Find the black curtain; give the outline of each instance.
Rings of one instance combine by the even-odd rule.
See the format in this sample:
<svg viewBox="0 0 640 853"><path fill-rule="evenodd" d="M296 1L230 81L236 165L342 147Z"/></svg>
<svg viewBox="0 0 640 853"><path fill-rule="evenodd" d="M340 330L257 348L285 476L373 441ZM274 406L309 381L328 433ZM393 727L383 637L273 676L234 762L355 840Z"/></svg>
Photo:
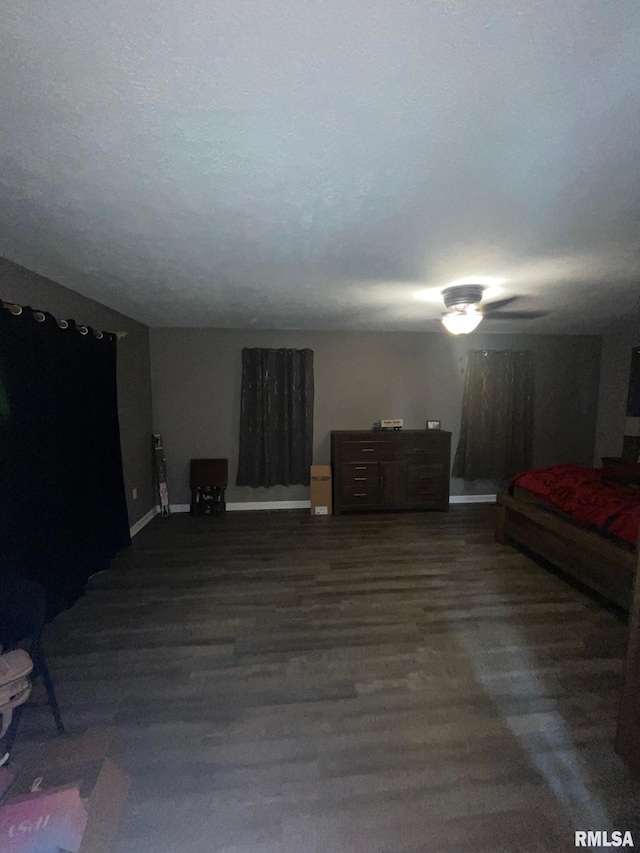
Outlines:
<svg viewBox="0 0 640 853"><path fill-rule="evenodd" d="M628 396L626 413L627 417L640 417L640 348L636 347L631 351L631 363L628 390Z"/></svg>
<svg viewBox="0 0 640 853"><path fill-rule="evenodd" d="M313 446L313 415L314 397L313 350L244 348L242 352L242 375L239 460L236 484L240 486L309 485Z"/></svg>
<svg viewBox="0 0 640 853"><path fill-rule="evenodd" d="M105 333L99 340L90 329L83 335L71 320L63 330L51 315L44 313L44 322L38 322L32 310L26 307L18 317L0 308L0 534L3 544L0 560L0 573L18 574L38 581L46 590L51 614L69 606L82 592L89 575L105 568L116 551L130 544L122 469L117 404L115 335Z"/></svg>
<svg viewBox="0 0 640 853"><path fill-rule="evenodd" d="M529 351L469 351L464 388L460 437L451 475L468 480L484 479L505 480L532 465L534 394L534 374L532 356Z"/></svg>

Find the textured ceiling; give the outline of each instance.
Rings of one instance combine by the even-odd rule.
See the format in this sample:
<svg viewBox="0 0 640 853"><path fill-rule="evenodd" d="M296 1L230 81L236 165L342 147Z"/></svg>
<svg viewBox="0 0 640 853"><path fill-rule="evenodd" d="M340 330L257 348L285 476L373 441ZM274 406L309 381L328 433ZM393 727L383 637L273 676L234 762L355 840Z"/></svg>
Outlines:
<svg viewBox="0 0 640 853"><path fill-rule="evenodd" d="M593 332L640 314L640 6L637 0L402 0L268 0L55 0L4 0L0 25L0 254L151 325L304 328L429 329L439 306L414 300L412 293L473 274L504 277L504 295L525 295L517 307L552 311L549 317L525 323L493 323L482 330Z"/></svg>

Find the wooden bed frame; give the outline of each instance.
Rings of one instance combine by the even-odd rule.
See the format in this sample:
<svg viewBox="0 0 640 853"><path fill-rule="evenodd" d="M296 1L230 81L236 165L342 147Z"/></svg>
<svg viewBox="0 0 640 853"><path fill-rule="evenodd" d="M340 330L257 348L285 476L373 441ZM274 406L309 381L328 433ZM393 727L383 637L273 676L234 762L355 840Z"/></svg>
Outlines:
<svg viewBox="0 0 640 853"><path fill-rule="evenodd" d="M634 596L632 602L629 621L629 641L623 686L620 707L616 740L616 750L627 763L635 770L640 772L640 559L639 557L635 586Z"/></svg>
<svg viewBox="0 0 640 853"><path fill-rule="evenodd" d="M638 559L637 551L582 528L539 506L504 493L497 496L496 540L504 544L511 542L519 544L571 575L585 585L626 610L631 610L634 581Z"/></svg>
<svg viewBox="0 0 640 853"><path fill-rule="evenodd" d="M511 541L518 543L562 569L592 589L629 611L629 641L618 720L615 749L633 770L640 772L640 541L635 551L576 526L569 521L536 505L507 494L499 494L497 500L496 539L503 544Z"/></svg>

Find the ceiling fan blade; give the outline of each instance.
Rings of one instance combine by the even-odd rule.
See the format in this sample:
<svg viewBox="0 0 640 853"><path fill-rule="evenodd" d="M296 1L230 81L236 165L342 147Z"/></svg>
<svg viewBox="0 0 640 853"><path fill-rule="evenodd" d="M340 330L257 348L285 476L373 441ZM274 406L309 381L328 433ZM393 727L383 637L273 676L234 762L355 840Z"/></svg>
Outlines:
<svg viewBox="0 0 640 853"><path fill-rule="evenodd" d="M482 303L481 310L483 310L483 313L488 314L507 306L522 297L513 296L488 303Z"/></svg>
<svg viewBox="0 0 640 853"><path fill-rule="evenodd" d="M507 311L505 312L492 312L485 314L484 319L485 321L490 320L529 320L541 318L547 316L549 312L543 311Z"/></svg>

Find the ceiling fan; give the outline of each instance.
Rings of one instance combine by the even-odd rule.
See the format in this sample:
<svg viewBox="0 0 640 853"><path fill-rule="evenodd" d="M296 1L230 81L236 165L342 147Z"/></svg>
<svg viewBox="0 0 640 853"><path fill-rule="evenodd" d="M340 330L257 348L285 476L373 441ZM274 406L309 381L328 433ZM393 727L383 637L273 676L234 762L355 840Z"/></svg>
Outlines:
<svg viewBox="0 0 640 853"><path fill-rule="evenodd" d="M473 331L483 320L530 320L546 316L547 312L543 311L507 311L501 310L522 297L514 296L487 303L480 309L485 286L478 284L463 284L448 287L441 292L447 312L442 316L442 323L451 334L467 334Z"/></svg>

